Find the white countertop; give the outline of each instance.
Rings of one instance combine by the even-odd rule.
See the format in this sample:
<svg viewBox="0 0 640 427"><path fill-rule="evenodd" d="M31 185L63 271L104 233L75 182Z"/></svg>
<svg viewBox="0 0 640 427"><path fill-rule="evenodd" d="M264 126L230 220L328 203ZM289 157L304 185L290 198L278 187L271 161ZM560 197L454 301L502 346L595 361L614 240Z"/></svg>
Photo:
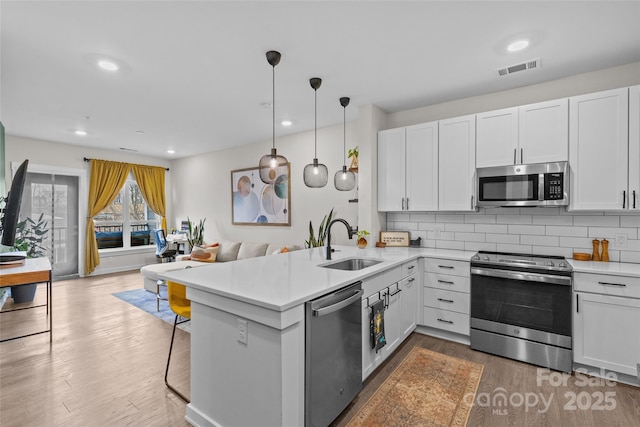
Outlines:
<svg viewBox="0 0 640 427"><path fill-rule="evenodd" d="M170 271L159 275L161 278L181 283L191 287L277 311L283 311L338 289L351 283L374 275L389 268L419 257L429 257L468 261L476 252L440 249L395 247L358 249L357 247L335 245L332 261L353 257L383 259L382 263L357 271L344 271L320 267L317 265L326 263L324 247L295 251L283 254L266 256L224 263L216 263L196 268Z"/></svg>
<svg viewBox="0 0 640 427"><path fill-rule="evenodd" d="M609 262L587 261L577 261L573 259L566 259L572 267L574 273L579 272L605 274L624 276L640 277L640 264L630 263Z"/></svg>

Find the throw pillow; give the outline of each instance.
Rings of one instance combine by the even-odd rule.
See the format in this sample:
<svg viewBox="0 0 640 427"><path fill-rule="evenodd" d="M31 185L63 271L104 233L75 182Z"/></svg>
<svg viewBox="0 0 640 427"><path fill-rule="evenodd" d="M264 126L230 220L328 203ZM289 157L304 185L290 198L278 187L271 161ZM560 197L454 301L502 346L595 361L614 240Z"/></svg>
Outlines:
<svg viewBox="0 0 640 427"><path fill-rule="evenodd" d="M208 247L203 247L197 246L192 249L191 256L190 255L191 260L203 262L208 262L212 263L216 261L218 250L218 246Z"/></svg>

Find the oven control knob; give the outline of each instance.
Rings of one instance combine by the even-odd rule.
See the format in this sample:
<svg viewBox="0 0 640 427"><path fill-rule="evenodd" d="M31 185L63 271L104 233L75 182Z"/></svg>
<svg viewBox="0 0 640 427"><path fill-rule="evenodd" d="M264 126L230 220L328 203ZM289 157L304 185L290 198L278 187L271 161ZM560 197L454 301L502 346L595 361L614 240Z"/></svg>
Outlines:
<svg viewBox="0 0 640 427"><path fill-rule="evenodd" d="M476 261L480 260L480 257L477 255L476 255L472 257L472 260Z"/></svg>
<svg viewBox="0 0 640 427"><path fill-rule="evenodd" d="M485 261L490 261L490 257L488 256L486 256L482 259Z"/></svg>
<svg viewBox="0 0 640 427"><path fill-rule="evenodd" d="M564 261L560 263L559 266L559 267L564 268L568 267L567 266L567 265Z"/></svg>
<svg viewBox="0 0 640 427"><path fill-rule="evenodd" d="M553 267L554 265L553 261L548 261L546 265L550 267Z"/></svg>

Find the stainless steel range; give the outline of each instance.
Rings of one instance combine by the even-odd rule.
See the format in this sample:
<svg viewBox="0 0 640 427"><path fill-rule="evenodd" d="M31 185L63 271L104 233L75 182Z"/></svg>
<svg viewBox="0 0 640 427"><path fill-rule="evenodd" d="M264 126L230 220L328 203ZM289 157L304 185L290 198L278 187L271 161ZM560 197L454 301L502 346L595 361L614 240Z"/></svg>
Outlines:
<svg viewBox="0 0 640 427"><path fill-rule="evenodd" d="M470 340L472 349L494 354L566 372L572 372L572 268L563 257L508 253L486 252L481 251L471 258L471 321Z"/></svg>

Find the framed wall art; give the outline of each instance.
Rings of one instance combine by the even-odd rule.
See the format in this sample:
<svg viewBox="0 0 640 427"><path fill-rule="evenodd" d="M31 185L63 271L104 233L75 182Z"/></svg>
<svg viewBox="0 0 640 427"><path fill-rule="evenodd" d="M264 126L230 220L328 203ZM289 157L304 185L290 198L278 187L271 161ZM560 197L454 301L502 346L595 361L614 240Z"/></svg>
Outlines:
<svg viewBox="0 0 640 427"><path fill-rule="evenodd" d="M231 171L232 197L232 224L237 225L288 226L291 224L290 213L290 164L287 164L286 173L278 176L272 184L265 184L260 178L258 167L237 170Z"/></svg>

